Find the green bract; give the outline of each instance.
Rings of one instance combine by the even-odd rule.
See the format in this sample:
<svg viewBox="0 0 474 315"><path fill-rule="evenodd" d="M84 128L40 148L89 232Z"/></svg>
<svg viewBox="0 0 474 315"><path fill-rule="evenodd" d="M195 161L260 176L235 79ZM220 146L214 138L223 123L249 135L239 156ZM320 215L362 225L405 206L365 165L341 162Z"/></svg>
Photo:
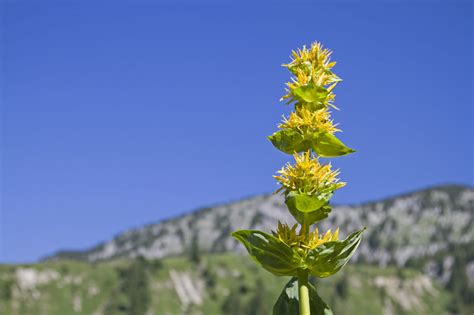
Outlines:
<svg viewBox="0 0 474 315"><path fill-rule="evenodd" d="M312 81L306 85L301 86L292 90L292 94L295 99L298 100L298 106L308 106L310 109L315 110L321 109L326 106L324 102L327 98L329 92L326 88L315 85Z"/></svg>
<svg viewBox="0 0 474 315"><path fill-rule="evenodd" d="M302 263L302 258L293 249L286 244L275 237L257 230L240 230L232 233L232 236L241 242L247 249L249 254L263 267L275 275L280 276L295 276Z"/></svg>
<svg viewBox="0 0 474 315"><path fill-rule="evenodd" d="M319 156L327 158L342 156L355 152L356 151L348 147L334 135L327 132L316 132L310 133L308 132L304 133L289 129L284 129L276 132L268 137L274 146L281 151L290 154L311 150L318 154Z"/></svg>
<svg viewBox="0 0 474 315"><path fill-rule="evenodd" d="M327 277L336 273L348 262L360 243L361 239L361 235L365 228L351 234L343 241L339 241L329 242L319 246L313 250L310 251L305 261L311 274L321 278Z"/></svg>
<svg viewBox="0 0 474 315"><path fill-rule="evenodd" d="M326 205L328 201L332 194L331 193L323 195L312 195L302 194L295 192L290 192L286 197L285 201L287 205L290 209L293 208L294 210L306 213L315 211L319 210L322 206Z"/></svg>
<svg viewBox="0 0 474 315"><path fill-rule="evenodd" d="M315 141L312 148L319 156L327 158L341 156L349 154L355 152L355 150L348 148L345 144L332 134L324 132L315 137Z"/></svg>
<svg viewBox="0 0 474 315"><path fill-rule="evenodd" d="M308 212L303 212L298 210L294 207L292 207L288 206L290 212L298 223L311 225L328 217L328 216L332 209L331 208L327 202L326 204L317 210L316 211Z"/></svg>
<svg viewBox="0 0 474 315"><path fill-rule="evenodd" d="M256 230L242 230L232 233L232 236L239 240L247 249L250 255L263 267L275 275L280 276L296 276L299 270L308 269L311 274L321 278L329 276L339 271L349 260L357 248L361 240L361 235L365 228L351 234L344 241L333 241L325 243L307 252L307 254L302 256L299 248L292 247L272 235Z"/></svg>
<svg viewBox="0 0 474 315"><path fill-rule="evenodd" d="M285 130L280 130L276 132L270 136L268 138L276 148L288 154L292 154L296 152L302 152L307 150L312 147L312 142L311 138L307 139L299 132L289 129L283 129Z"/></svg>
<svg viewBox="0 0 474 315"><path fill-rule="evenodd" d="M294 217L297 221L297 222L301 224L305 223L310 225L327 217L331 211L331 207L328 205L328 201L332 194L332 193L326 195L312 196L293 192L286 195L285 202L290 212Z"/></svg>

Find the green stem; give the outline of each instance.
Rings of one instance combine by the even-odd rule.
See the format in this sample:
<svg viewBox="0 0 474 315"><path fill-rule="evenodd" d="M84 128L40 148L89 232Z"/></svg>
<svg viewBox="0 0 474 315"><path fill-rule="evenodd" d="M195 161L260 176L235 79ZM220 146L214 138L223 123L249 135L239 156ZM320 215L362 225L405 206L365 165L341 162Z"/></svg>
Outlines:
<svg viewBox="0 0 474 315"><path fill-rule="evenodd" d="M309 288L308 281L309 275L307 270L299 270L298 275L298 280L299 302L299 315L311 315L310 308L309 292ZM305 220L301 224L300 235L307 238L309 234L309 226Z"/></svg>
<svg viewBox="0 0 474 315"><path fill-rule="evenodd" d="M304 220L301 224L300 235L303 236L307 237L309 234L309 226Z"/></svg>
<svg viewBox="0 0 474 315"><path fill-rule="evenodd" d="M308 271L306 270L300 270L298 274L298 279L299 301L299 314L302 315L311 315L310 308L309 292L308 277Z"/></svg>

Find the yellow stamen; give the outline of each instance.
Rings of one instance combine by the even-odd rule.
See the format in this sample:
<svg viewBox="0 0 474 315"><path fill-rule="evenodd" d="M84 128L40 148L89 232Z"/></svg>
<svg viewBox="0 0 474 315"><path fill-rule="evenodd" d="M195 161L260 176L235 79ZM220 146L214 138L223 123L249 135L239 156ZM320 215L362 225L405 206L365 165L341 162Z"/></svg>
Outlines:
<svg viewBox="0 0 474 315"><path fill-rule="evenodd" d="M288 163L277 173L280 174L273 177L278 180L281 186L276 192L283 191L286 193L293 191L310 195L318 195L324 193L331 192L342 187L346 184L338 181L339 170L332 171L330 163L324 165L320 164L317 158L315 157L308 151L301 154L294 153L295 164Z"/></svg>
<svg viewBox="0 0 474 315"><path fill-rule="evenodd" d="M324 237L321 233L320 235L318 229L316 228L313 232L309 233L307 239L303 241L302 246L303 247L309 249L314 249L319 246L325 243L333 241L337 241L338 239L339 227L332 235L331 230L328 230L324 235Z"/></svg>
<svg viewBox="0 0 474 315"><path fill-rule="evenodd" d="M300 108L296 112L292 112L288 118L284 118L283 122L278 126L281 129L295 129L303 133L307 131L314 132L324 131L332 134L341 130L335 127L337 127L330 118L330 113L327 109L323 109L313 112L305 108Z"/></svg>

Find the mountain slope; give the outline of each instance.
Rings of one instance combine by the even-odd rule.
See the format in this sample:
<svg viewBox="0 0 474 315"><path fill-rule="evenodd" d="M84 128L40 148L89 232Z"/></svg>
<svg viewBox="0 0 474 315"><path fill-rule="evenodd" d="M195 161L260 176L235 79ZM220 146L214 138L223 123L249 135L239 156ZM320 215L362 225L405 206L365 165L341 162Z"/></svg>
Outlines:
<svg viewBox="0 0 474 315"><path fill-rule="evenodd" d="M364 226L368 229L355 259L377 264L382 266L392 263L402 266L415 259L432 256L439 252L464 244L471 244L474 240L474 189L464 186L448 185L430 188L379 201L365 203L360 205L344 205L334 206L329 218L320 225L322 229L340 227L341 231L347 234ZM98 245L92 249L80 252L62 251L50 258L55 259L63 257L80 259L92 262L118 258L142 256L146 258L159 258L183 254L189 249L193 240L197 242L201 251L210 252L243 251L243 247L230 237L230 232L239 229L260 229L268 231L276 226L278 220L291 223L293 219L286 209L282 197L278 195L264 195L214 207L202 209L190 214L166 221L127 231L104 243Z"/></svg>

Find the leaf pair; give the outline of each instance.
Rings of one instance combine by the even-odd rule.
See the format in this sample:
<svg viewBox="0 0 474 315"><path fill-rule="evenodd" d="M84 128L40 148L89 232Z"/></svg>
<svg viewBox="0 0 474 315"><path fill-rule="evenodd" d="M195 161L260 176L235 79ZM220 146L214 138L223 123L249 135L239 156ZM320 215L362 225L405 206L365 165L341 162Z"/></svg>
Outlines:
<svg viewBox="0 0 474 315"><path fill-rule="evenodd" d="M317 132L306 134L290 129L282 129L269 136L269 139L276 148L288 154L292 154L296 152L301 152L311 150L318 154L319 156L327 158L342 156L355 152L356 151L346 146L345 144L332 134L327 132Z"/></svg>
<svg viewBox="0 0 474 315"><path fill-rule="evenodd" d="M273 315L299 315L299 308L298 285L297 277L293 277L285 286L277 301L274 306L273 311ZM315 288L312 284L309 284L309 288L310 310L312 315L333 315L333 313L329 306L319 297Z"/></svg>
<svg viewBox="0 0 474 315"><path fill-rule="evenodd" d="M310 274L323 278L338 272L349 260L361 241L361 235L365 228L351 234L344 241L333 241L325 243L304 253L298 248L291 247L282 241L272 235L256 230L240 230L232 233L232 236L238 240L246 247L248 252L253 259L265 269L278 276L297 276L298 270L305 269L309 270Z"/></svg>

